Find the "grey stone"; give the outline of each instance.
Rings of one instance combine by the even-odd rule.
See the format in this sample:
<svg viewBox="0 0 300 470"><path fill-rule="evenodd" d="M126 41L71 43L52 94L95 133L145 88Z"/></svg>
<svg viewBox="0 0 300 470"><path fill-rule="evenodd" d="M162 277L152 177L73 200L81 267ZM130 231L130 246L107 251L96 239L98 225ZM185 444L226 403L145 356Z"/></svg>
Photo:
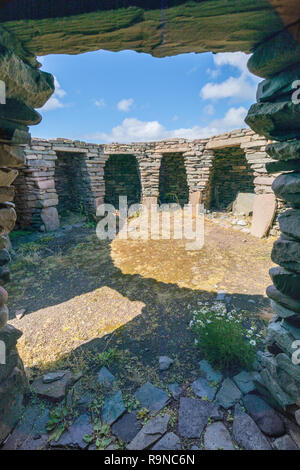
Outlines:
<svg viewBox="0 0 300 470"><path fill-rule="evenodd" d="M159 367L160 371L164 371L168 369L172 365L174 361L170 357L166 356L160 356L159 359Z"/></svg>
<svg viewBox="0 0 300 470"><path fill-rule="evenodd" d="M115 380L115 378L113 374L104 366L103 366L99 372L97 378L98 382L103 385L106 386L108 386L112 384Z"/></svg>
<svg viewBox="0 0 300 470"><path fill-rule="evenodd" d="M83 413L87 412L89 410L91 402L95 399L95 395L92 393L88 391L86 391L86 392L82 394L76 402L76 408L80 410Z"/></svg>
<svg viewBox="0 0 300 470"><path fill-rule="evenodd" d="M233 208L232 209L233 213L240 214L250 215L252 213L253 209L254 200L255 194L253 193L243 193L239 192L233 204Z"/></svg>
<svg viewBox="0 0 300 470"><path fill-rule="evenodd" d="M38 396L54 401L61 401L66 395L69 388L73 385L76 380L76 378L70 370L63 371L56 371L59 373L64 373L63 377L59 380L49 383L43 383L43 377L35 379L31 385L32 389Z"/></svg>
<svg viewBox="0 0 300 470"><path fill-rule="evenodd" d="M10 262L11 260L10 254L9 253L7 249L3 249L1 250L0 251L0 266L2 266Z"/></svg>
<svg viewBox="0 0 300 470"><path fill-rule="evenodd" d="M279 161L266 163L266 169L267 173L271 174L290 171L300 171L300 160L289 160L287 161Z"/></svg>
<svg viewBox="0 0 300 470"><path fill-rule="evenodd" d="M204 436L204 445L206 450L235 450L232 440L228 431L222 422L216 422L207 426Z"/></svg>
<svg viewBox="0 0 300 470"><path fill-rule="evenodd" d="M206 379L201 377L192 383L191 387L196 396L203 399L204 398L208 398L206 399L213 400L215 397L217 389L211 386L210 385Z"/></svg>
<svg viewBox="0 0 300 470"><path fill-rule="evenodd" d="M162 416L158 415L143 427L136 436L130 443L127 447L127 450L142 450L148 448L156 442L166 433L168 424L170 417L169 415Z"/></svg>
<svg viewBox="0 0 300 470"><path fill-rule="evenodd" d="M240 372L240 373L233 377L233 380L238 387L242 392L244 394L246 394L254 391L256 387L255 386L252 376L248 372L244 371Z"/></svg>
<svg viewBox="0 0 300 470"><path fill-rule="evenodd" d="M164 391L158 388L153 386L150 382L148 382L142 386L136 391L135 396L140 403L143 408L147 408L151 411L158 411L165 407L170 400L168 394Z"/></svg>
<svg viewBox="0 0 300 470"><path fill-rule="evenodd" d="M124 404L121 390L119 390L113 394L106 397L104 401L104 405L101 413L102 421L110 425L112 424L125 413L126 410Z"/></svg>
<svg viewBox="0 0 300 470"><path fill-rule="evenodd" d="M2 144L0 147L0 166L5 167L17 167L24 166L25 160L25 155L23 151L22 147L13 145Z"/></svg>
<svg viewBox="0 0 300 470"><path fill-rule="evenodd" d="M276 450L299 450L299 449L289 435L285 435L276 439L273 444Z"/></svg>
<svg viewBox="0 0 300 470"><path fill-rule="evenodd" d="M65 376L66 372L67 371L58 371L54 372L51 372L47 374L44 375L42 381L43 379L43 383L47 384L60 380Z"/></svg>
<svg viewBox="0 0 300 470"><path fill-rule="evenodd" d="M270 276L276 288L285 295L294 298L292 299L300 300L300 275L293 272L287 270L281 267L274 267L269 270Z"/></svg>
<svg viewBox="0 0 300 470"><path fill-rule="evenodd" d="M300 301L293 299L290 297L285 295L278 290L275 286L272 285L267 287L266 292L268 296L271 300L271 305L276 315L283 318L288 318L294 316L296 312L300 313Z"/></svg>
<svg viewBox="0 0 300 470"><path fill-rule="evenodd" d="M14 208L10 207L11 208L1 208L0 211L0 233L1 235L9 233L14 227L16 220L16 213Z"/></svg>
<svg viewBox="0 0 300 470"><path fill-rule="evenodd" d="M257 103L252 105L244 121L257 133L266 137L271 140L276 140L283 141L291 139L298 139L300 136L300 131L299 114L300 106L299 104L295 104L291 101L281 102L271 103Z"/></svg>
<svg viewBox="0 0 300 470"><path fill-rule="evenodd" d="M292 209L290 209L279 215L278 220L281 232L290 237L300 241L300 210Z"/></svg>
<svg viewBox="0 0 300 470"><path fill-rule="evenodd" d="M223 382L219 391L218 392L216 397L217 403L219 403L223 408L227 409L233 406L241 399L243 395L242 393L232 380L228 378L226 378Z"/></svg>
<svg viewBox="0 0 300 470"><path fill-rule="evenodd" d="M264 80L258 84L257 95L257 101L275 101L279 98L282 99L282 97L291 95L295 90L292 85L294 81L300 79L300 68L299 64L295 64L295 65L274 76L270 79Z"/></svg>
<svg viewBox="0 0 300 470"><path fill-rule="evenodd" d="M48 207L43 209L42 210L40 214L40 215L46 230L47 231L54 231L58 229L60 225L59 220L58 213L56 207Z"/></svg>
<svg viewBox="0 0 300 470"><path fill-rule="evenodd" d="M298 425L300 426L300 409L299 409L297 410L296 410L295 414L295 418Z"/></svg>
<svg viewBox="0 0 300 470"><path fill-rule="evenodd" d="M174 432L170 432L166 434L152 447L152 450L181 450L182 448L181 442L178 436L173 433Z"/></svg>
<svg viewBox="0 0 300 470"><path fill-rule="evenodd" d="M82 449L86 449L89 444L85 442L84 437L86 435L91 435L93 432L93 426L90 420L90 416L87 414L83 414L77 418L67 431L66 430L57 442L51 440L51 446L56 447L65 447Z"/></svg>
<svg viewBox="0 0 300 470"><path fill-rule="evenodd" d="M14 98L7 98L5 105L1 105L0 110L0 119L3 120L13 121L26 126L38 124L42 118L41 116L35 109L28 105L26 103Z"/></svg>
<svg viewBox="0 0 300 470"><path fill-rule="evenodd" d="M283 238L283 234L273 245L271 256L273 262L289 270L299 273L299 279L300 277L300 242L296 241L287 240ZM300 299L300 290L296 298Z"/></svg>
<svg viewBox="0 0 300 470"><path fill-rule="evenodd" d="M7 350L11 349L11 348L16 346L18 339L22 336L22 332L13 326L9 324L6 324L2 329L0 332L0 341L4 342Z"/></svg>
<svg viewBox="0 0 300 470"><path fill-rule="evenodd" d="M295 141L283 142L279 142L268 144L266 148L266 152L273 158L277 160L281 160L285 161L289 160L300 159L300 141L294 140Z"/></svg>
<svg viewBox="0 0 300 470"><path fill-rule="evenodd" d="M274 194L270 193L271 194L256 194L254 200L253 211L253 215L251 229L251 235L256 236L254 237L262 238L267 235L268 232L272 225L275 215L277 206L276 201Z"/></svg>
<svg viewBox="0 0 300 470"><path fill-rule="evenodd" d="M131 442L142 428L142 424L137 420L135 412L127 412L113 424L111 429L113 434L117 436L122 441L126 443Z"/></svg>
<svg viewBox="0 0 300 470"><path fill-rule="evenodd" d="M252 395L247 395L243 398L243 402L245 407L247 411L260 429L266 434L270 436L275 437L281 436L284 434L285 430L284 422L274 409L271 408L263 399L256 395L250 394Z"/></svg>
<svg viewBox="0 0 300 470"><path fill-rule="evenodd" d="M276 356L276 361L278 365L278 367L283 369L287 373L297 381L300 382L300 366L298 365L293 364L291 360L286 354L282 353L281 353Z"/></svg>
<svg viewBox="0 0 300 470"><path fill-rule="evenodd" d="M2 305L0 308L0 330L4 328L6 326L8 319L9 315L9 311L6 305Z"/></svg>
<svg viewBox="0 0 300 470"><path fill-rule="evenodd" d="M28 408L26 408L21 419L8 439L2 449L5 450L25 450L34 448L38 448L46 443L48 439L34 439L37 435L46 436L47 432L46 428L49 418L49 410L36 405L35 405Z"/></svg>
<svg viewBox="0 0 300 470"><path fill-rule="evenodd" d="M208 401L184 397L180 398L179 414L178 431L181 436L185 438L199 438L203 430L207 424L209 417L216 420L221 418L221 413L219 409L215 404Z"/></svg>
<svg viewBox="0 0 300 470"><path fill-rule="evenodd" d="M280 199L282 199L287 202L296 205L300 205L300 173L283 173L274 180L272 184L272 188L276 196Z"/></svg>
<svg viewBox="0 0 300 470"><path fill-rule="evenodd" d="M237 444L245 450L272 450L268 440L262 433L256 424L248 414L244 413L239 405L236 405L235 408L233 426L233 437Z"/></svg>
<svg viewBox="0 0 300 470"><path fill-rule="evenodd" d="M183 391L179 384L176 381L175 383L169 384L168 387L169 391L171 392L172 396L175 400L178 400L180 397Z"/></svg>
<svg viewBox="0 0 300 470"><path fill-rule="evenodd" d="M284 409L288 406L293 404L294 400L286 393L282 389L279 384L277 380L273 378L269 371L265 369L263 369L260 374L263 384L268 391L268 395L271 395L271 397L279 407Z"/></svg>
<svg viewBox="0 0 300 470"><path fill-rule="evenodd" d="M200 369L200 375L206 378L208 382L212 382L219 383L222 381L223 377L222 373L213 369L209 363L205 360L201 360L199 363Z"/></svg>

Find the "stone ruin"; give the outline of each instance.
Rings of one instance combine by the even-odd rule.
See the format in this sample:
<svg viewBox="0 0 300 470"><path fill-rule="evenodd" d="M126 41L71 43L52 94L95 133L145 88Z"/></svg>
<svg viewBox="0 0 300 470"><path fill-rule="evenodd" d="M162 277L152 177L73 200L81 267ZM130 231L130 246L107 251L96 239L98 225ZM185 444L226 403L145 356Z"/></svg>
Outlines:
<svg viewBox="0 0 300 470"><path fill-rule="evenodd" d="M58 138L53 140L33 139L31 144L24 147L24 167L19 169L19 174L14 182L17 219L16 228L48 231L56 230L60 223L59 216L68 211L81 212L95 216L97 206L104 202L111 203L118 209L118 195L127 195L129 204L138 203L167 203L192 204L203 203L207 210L225 210L232 205L238 194L248 196L250 200L249 209L253 204L255 209L252 231L254 235L265 236L272 227L271 234L278 233L278 216L285 206L276 198L271 188L274 178L271 164L275 161L264 151L269 141L255 133L250 129L240 129L210 138L191 141L183 139L174 139L148 143L116 144L95 144ZM272 211L270 216L264 209L264 201L271 203Z"/></svg>
<svg viewBox="0 0 300 470"><path fill-rule="evenodd" d="M160 0L149 2L126 0L120 9L108 1L96 0L83 2L32 0L3 1L1 9L0 44L0 70L1 90L6 89L6 100L1 95L0 118L0 211L1 279L3 284L8 275L6 266L9 259L7 235L15 226L16 214L13 203L14 191L12 185L18 173L16 169L24 167L24 152L19 145L30 145L29 126L40 123L41 116L34 108L42 107L54 91L54 77L40 70L36 56L58 53L76 54L99 49L114 51L128 49L148 53L158 57L190 52L231 52L236 51L253 52L247 65L250 71L265 80L258 86L257 101L249 110L245 121L255 133L273 141L264 150L276 162L269 162L273 174L280 173L271 184L277 198L292 207L278 217L281 235L274 245L271 258L278 266L270 271L273 284L267 289L275 314L268 328L267 351L260 359L261 368L255 383L262 394L282 408L300 406L300 367L297 360L292 362L294 342L300 339L300 171L300 115L299 92L300 68L300 13L298 0L227 1L205 0L200 2L180 0L173 6L165 6L162 14ZM7 324L6 291L1 289L0 339L7 349L8 365L1 365L0 380L0 441L3 440L18 418L18 412L26 384L26 378L16 351L15 345L20 333ZM36 186L40 201L52 201L50 207L55 207L55 189ZM157 185L160 156L153 160L151 169ZM42 178L52 171L50 164L45 171L39 168L31 180ZM191 188L198 189L197 172L190 174ZM146 181L141 181L143 198L149 196L149 186ZM141 157L140 168L147 174L148 160ZM269 177L258 175L257 180L264 186ZM97 194L98 188L93 183L89 189ZM42 210L48 203L40 202ZM116 153L120 154L120 146L116 146ZM99 197L104 198L99 185ZM50 197L43 198L47 191ZM58 144L49 142L49 146Z"/></svg>

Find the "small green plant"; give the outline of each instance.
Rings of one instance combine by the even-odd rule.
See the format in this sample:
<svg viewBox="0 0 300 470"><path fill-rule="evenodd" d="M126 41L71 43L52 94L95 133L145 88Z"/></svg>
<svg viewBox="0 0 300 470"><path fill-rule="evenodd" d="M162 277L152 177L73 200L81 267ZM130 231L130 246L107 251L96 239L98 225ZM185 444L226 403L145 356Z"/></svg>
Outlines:
<svg viewBox="0 0 300 470"><path fill-rule="evenodd" d="M91 435L84 435L83 440L88 444L95 442L95 447L96 445L97 450L105 450L110 443L111 443L113 438L109 437L110 433L110 428L108 424L104 423L104 424L99 420L95 422L94 427L94 433Z"/></svg>
<svg viewBox="0 0 300 470"><path fill-rule="evenodd" d="M119 359L120 355L120 352L115 348L111 348L106 351L96 354L95 360L98 364L107 366L108 365L118 359Z"/></svg>
<svg viewBox="0 0 300 470"><path fill-rule="evenodd" d="M142 408L142 409L138 411L136 417L137 415L137 419L139 419L143 420L144 423L149 417L149 410L146 408Z"/></svg>
<svg viewBox="0 0 300 470"><path fill-rule="evenodd" d="M226 308L223 304L218 303L210 308L206 307L194 312L193 319L190 324L196 334L196 338L195 342L208 361L214 366L221 369L235 367L239 366L250 370L255 358L256 352L255 348L256 342L251 334L243 326L241 316L235 311L227 313Z"/></svg>
<svg viewBox="0 0 300 470"><path fill-rule="evenodd" d="M63 433L68 427L68 422L67 418L69 414L69 409L65 406L61 408L55 408L51 410L49 416L49 420L46 427L47 431L50 432L49 441L53 440L57 442L60 438Z"/></svg>

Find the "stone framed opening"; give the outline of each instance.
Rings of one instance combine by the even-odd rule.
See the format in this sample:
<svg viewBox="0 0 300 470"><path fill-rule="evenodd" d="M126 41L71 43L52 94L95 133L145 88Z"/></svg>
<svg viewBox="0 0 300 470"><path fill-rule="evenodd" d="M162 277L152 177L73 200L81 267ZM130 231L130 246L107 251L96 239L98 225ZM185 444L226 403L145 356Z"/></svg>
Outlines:
<svg viewBox="0 0 300 470"><path fill-rule="evenodd" d="M55 164L54 181L55 179L55 187L58 198L58 203L57 208L60 218L64 218L71 214L87 215L90 211L89 203L90 199L90 183L87 173L85 154L83 153L64 151L56 151L57 157Z"/></svg>
<svg viewBox="0 0 300 470"><path fill-rule="evenodd" d="M234 201L239 193L255 193L254 176L254 172L247 160L245 153L239 146L234 146L232 147L228 147L216 149L214 151L214 156L212 163L209 185L209 189L208 208L213 210L222 211L227 209Z"/></svg>
<svg viewBox="0 0 300 470"><path fill-rule="evenodd" d="M159 202L162 204L176 203L182 206L189 203L189 189L187 177L187 174L184 157L182 153L169 153L162 156L159 178Z"/></svg>
<svg viewBox="0 0 300 470"><path fill-rule="evenodd" d="M111 204L117 209L119 208L119 196L127 196L127 202L128 206L141 202L142 191L139 168L136 156L132 154L113 154L115 155L110 155L105 164L104 170L105 192L104 202Z"/></svg>

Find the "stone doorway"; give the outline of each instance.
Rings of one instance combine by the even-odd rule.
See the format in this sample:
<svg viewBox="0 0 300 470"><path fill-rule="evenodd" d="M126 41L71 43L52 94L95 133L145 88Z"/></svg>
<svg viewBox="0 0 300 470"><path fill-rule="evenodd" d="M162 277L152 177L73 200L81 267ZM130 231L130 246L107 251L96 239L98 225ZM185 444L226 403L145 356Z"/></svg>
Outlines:
<svg viewBox="0 0 300 470"><path fill-rule="evenodd" d="M247 160L244 151L239 147L226 147L228 148L215 149L213 163L211 171L210 184L209 208L215 210L226 210L233 202L239 193L254 193L254 179L253 170Z"/></svg>
<svg viewBox="0 0 300 470"><path fill-rule="evenodd" d="M86 176L86 163L84 158L84 154L68 152L57 152L57 158L55 168L55 186L58 197L58 205L57 207L60 218L68 218L72 214L82 215L83 216L89 212L89 201L90 185L89 180Z"/></svg>
<svg viewBox="0 0 300 470"><path fill-rule="evenodd" d="M159 202L163 204L177 203L182 206L189 203L189 189L187 181L187 176L183 154L178 153L163 155L161 163L159 182Z"/></svg>
<svg viewBox="0 0 300 470"><path fill-rule="evenodd" d="M105 193L105 203L112 204L115 208L119 209L119 196L127 196L127 202L128 206L141 202L141 185L138 164L135 155L111 155L106 162L104 169Z"/></svg>

